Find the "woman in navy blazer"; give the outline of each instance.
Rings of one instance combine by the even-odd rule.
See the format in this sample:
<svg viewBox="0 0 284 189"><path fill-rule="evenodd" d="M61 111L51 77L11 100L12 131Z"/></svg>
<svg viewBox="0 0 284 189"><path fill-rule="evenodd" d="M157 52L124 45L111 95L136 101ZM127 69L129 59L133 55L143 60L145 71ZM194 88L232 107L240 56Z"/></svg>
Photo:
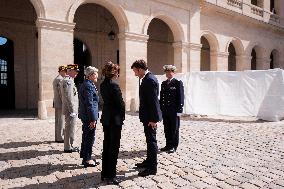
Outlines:
<svg viewBox="0 0 284 189"><path fill-rule="evenodd" d="M98 71L99 70L94 67L90 66L86 68L85 72L86 78L82 84L80 85L79 96L79 117L81 120L83 124L82 129L83 133L82 134L82 139L80 157L83 159L82 164L86 167L93 167L97 165L99 163L91 159L92 151L92 147L94 143L95 137L95 129L97 124L97 120L99 116L98 104L99 100L98 92L94 83L97 82L98 75Z"/></svg>
<svg viewBox="0 0 284 189"><path fill-rule="evenodd" d="M103 108L102 113L101 122L103 126L104 138L103 144L102 163L101 180L105 181L109 184L118 184L119 182L116 177L116 167L120 144L121 132L122 126L125 119L125 104L123 100L121 91L119 85L115 81L117 78L119 69L118 65L113 63L109 61L103 68L102 73L105 77L104 81L100 84L100 90L103 101Z"/></svg>

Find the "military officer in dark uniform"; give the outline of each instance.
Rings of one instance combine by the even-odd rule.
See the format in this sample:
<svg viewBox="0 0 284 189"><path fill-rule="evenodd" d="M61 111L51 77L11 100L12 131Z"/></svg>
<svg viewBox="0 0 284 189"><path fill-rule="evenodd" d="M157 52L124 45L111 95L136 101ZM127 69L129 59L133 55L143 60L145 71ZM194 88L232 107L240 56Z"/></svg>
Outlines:
<svg viewBox="0 0 284 189"><path fill-rule="evenodd" d="M182 81L180 81L174 78L175 70L176 72L176 67L172 65L166 65L163 67L167 78L167 80L162 82L161 86L160 99L160 104L162 112L163 122L164 126L164 130L166 141L166 146L160 149L162 151L166 151L169 153L174 153L177 149L179 141L180 116L183 110L184 100L184 89Z"/></svg>
<svg viewBox="0 0 284 189"><path fill-rule="evenodd" d="M157 150L158 152L157 142L156 138L157 122L161 121L162 118L159 101L158 97L159 93L159 84L157 78L150 72L148 70L147 63L143 60L137 60L132 64L131 69L134 71L135 75L142 79L139 89L139 97L140 101L139 108L139 120L143 123L147 146L147 158L141 163L137 163L136 166L142 168L147 168L139 173L138 176L142 176L155 175L157 172Z"/></svg>
<svg viewBox="0 0 284 189"><path fill-rule="evenodd" d="M82 130L82 140L81 147L80 156L83 160L82 159L82 164L86 167L95 167L99 163L91 159L92 153L92 148L94 143L95 137L95 133L97 122L99 115L98 102L99 104L99 97L98 92L94 83L97 82L98 76L98 69L89 65L85 70L85 74L86 78L80 86L79 93L79 117L83 123Z"/></svg>

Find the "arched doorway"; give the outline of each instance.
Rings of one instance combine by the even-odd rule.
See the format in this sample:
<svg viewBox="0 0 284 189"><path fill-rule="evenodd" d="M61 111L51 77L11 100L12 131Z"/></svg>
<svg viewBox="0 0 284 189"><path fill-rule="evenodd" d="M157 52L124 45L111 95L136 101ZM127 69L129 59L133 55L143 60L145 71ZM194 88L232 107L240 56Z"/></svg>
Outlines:
<svg viewBox="0 0 284 189"><path fill-rule="evenodd" d="M256 70L257 68L256 57L256 53L255 49L252 49L251 56L251 70Z"/></svg>
<svg viewBox="0 0 284 189"><path fill-rule="evenodd" d="M200 71L210 71L210 61L211 63L210 56L210 45L207 39L203 36L201 38L201 45L202 43L201 52L201 56L200 58L201 62L200 67Z"/></svg>
<svg viewBox="0 0 284 189"><path fill-rule="evenodd" d="M88 3L79 6L75 13L74 20L76 24L74 31L74 59L75 63L78 63L81 69L80 74L76 77L78 77L77 82L82 81L83 77L83 68L89 65L94 66L99 69L99 77L98 81L96 85L98 86L102 79L101 70L105 63L110 60L115 63L119 63L119 41L117 35L119 31L119 28L116 20L109 10L102 6L97 4L92 3Z"/></svg>
<svg viewBox="0 0 284 189"><path fill-rule="evenodd" d="M78 64L79 66L79 70L80 70L77 76L74 80L77 87L83 82L84 78L84 70L86 67L91 65L91 59L89 50L86 45L81 41L80 40L75 38L74 41L74 63Z"/></svg>
<svg viewBox="0 0 284 189"><path fill-rule="evenodd" d="M274 49L271 53L270 56L270 69L278 68L280 67L279 62L279 53L278 51Z"/></svg>
<svg viewBox="0 0 284 189"><path fill-rule="evenodd" d="M228 71L236 71L236 51L234 46L232 42L231 44L230 42L228 50L229 54L228 59Z"/></svg>
<svg viewBox="0 0 284 189"><path fill-rule="evenodd" d="M0 109L14 109L15 107L15 92L14 73L14 48L13 41L3 36L0 36Z"/></svg>
<svg viewBox="0 0 284 189"><path fill-rule="evenodd" d="M149 39L147 45L147 61L149 69L155 74L164 74L163 69L163 65L170 64L174 65L174 49L173 45L174 39L172 31L166 23L160 19L156 18L155 18L150 22L147 33L149 35Z"/></svg>
<svg viewBox="0 0 284 189"><path fill-rule="evenodd" d="M37 29L35 23L37 16L36 12L30 0L1 0L0 3L0 36L7 38L7 47L2 46L0 51L2 58L7 56L9 60L7 63L7 82L9 86L9 98L8 107L14 109L32 110L37 110L38 104L38 97L39 91L38 87L39 83L38 60L38 50ZM2 75L2 79L5 74L1 71ZM2 60L1 66L3 66L3 62ZM36 114L36 111L32 112Z"/></svg>

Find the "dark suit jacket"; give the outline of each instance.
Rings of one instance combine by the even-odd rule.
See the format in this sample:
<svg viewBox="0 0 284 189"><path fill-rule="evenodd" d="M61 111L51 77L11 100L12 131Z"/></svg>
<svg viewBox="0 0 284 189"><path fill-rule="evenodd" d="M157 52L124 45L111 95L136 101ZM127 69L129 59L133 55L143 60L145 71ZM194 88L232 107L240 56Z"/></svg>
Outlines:
<svg viewBox="0 0 284 189"><path fill-rule="evenodd" d="M86 79L80 86L79 93L79 117L82 121L89 122L93 122L97 120L99 116L99 112L98 107L99 98L97 90L93 82L89 80Z"/></svg>
<svg viewBox="0 0 284 189"><path fill-rule="evenodd" d="M161 112L158 98L159 92L159 84L157 78L150 72L148 72L142 80L141 84L139 88L139 96L140 100L139 111L139 118L142 123L154 122L158 122L162 120L162 116Z"/></svg>
<svg viewBox="0 0 284 189"><path fill-rule="evenodd" d="M176 80L178 79L173 78L169 84L167 80L162 82L161 86L160 99L161 111L162 109L163 114L166 113L182 113L183 109L184 101L184 89L182 81Z"/></svg>
<svg viewBox="0 0 284 189"><path fill-rule="evenodd" d="M110 79L106 78L103 81L100 86L100 90L103 101L103 107L101 119L101 123L104 125L108 125L112 124L117 125L122 125L124 120L125 120L125 104L123 100L121 91L119 85L114 81Z"/></svg>

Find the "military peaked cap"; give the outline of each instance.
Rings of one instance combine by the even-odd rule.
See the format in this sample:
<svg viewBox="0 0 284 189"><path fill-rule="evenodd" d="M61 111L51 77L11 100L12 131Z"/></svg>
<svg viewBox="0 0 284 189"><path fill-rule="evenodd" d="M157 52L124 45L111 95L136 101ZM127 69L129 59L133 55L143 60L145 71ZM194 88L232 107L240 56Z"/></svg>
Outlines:
<svg viewBox="0 0 284 189"><path fill-rule="evenodd" d="M79 67L78 64L68 64L67 67L67 69L72 70L74 70L79 71Z"/></svg>
<svg viewBox="0 0 284 189"><path fill-rule="evenodd" d="M175 72L177 70L175 66L171 65L164 65L163 67L164 71L171 71Z"/></svg>

